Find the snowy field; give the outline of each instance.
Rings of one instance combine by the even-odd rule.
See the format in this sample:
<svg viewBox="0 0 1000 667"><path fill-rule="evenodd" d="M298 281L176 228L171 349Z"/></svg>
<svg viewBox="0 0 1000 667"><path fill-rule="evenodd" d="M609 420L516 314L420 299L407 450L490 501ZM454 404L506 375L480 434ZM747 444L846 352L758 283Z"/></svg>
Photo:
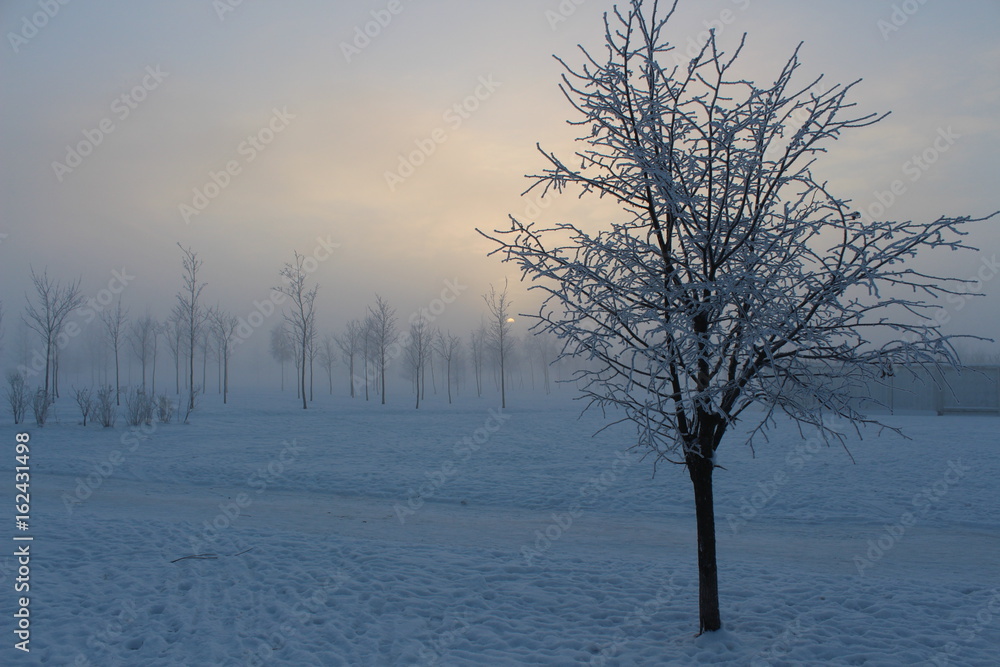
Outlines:
<svg viewBox="0 0 1000 667"><path fill-rule="evenodd" d="M416 412L405 395L391 396L389 406L317 395L313 410L297 409L293 394L234 395L228 407L209 395L189 425L170 424L140 431L79 426L71 397L58 403L58 422L30 429L32 478L31 653L12 649L15 564L10 546L0 558L0 609L7 620L0 664L9 665L571 665L997 665L1000 645L1000 418L987 416L895 416L913 440L886 433L849 438L855 464L841 447L826 447L782 421L752 454L736 433L721 448L716 485L723 632L697 638L696 552L690 483L681 469L666 464L651 478L652 464L625 450L631 431L621 426L590 437L602 423L597 413L575 419L581 405L563 397L516 397L499 417L490 400L465 398L448 407L438 396ZM12 453L16 429L5 415L0 431ZM13 505L13 457L9 455L7 488Z"/></svg>

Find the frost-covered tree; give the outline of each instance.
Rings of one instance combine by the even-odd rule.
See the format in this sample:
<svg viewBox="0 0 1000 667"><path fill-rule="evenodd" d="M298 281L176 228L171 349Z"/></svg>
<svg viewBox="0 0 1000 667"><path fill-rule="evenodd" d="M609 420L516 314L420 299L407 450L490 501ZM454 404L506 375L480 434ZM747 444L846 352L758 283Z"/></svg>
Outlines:
<svg viewBox="0 0 1000 667"><path fill-rule="evenodd" d="M442 332L438 331L435 341L435 346L445 365L447 393L449 405L452 403L452 382L453 372L457 356L461 348L461 339L450 332Z"/></svg>
<svg viewBox="0 0 1000 667"><path fill-rule="evenodd" d="M430 352L433 341L433 332L424 319L418 318L411 323L405 352L406 368L411 375L414 383L416 398L415 408L419 410L422 391L422 380L428 363L430 359Z"/></svg>
<svg viewBox="0 0 1000 667"><path fill-rule="evenodd" d="M284 364L294 359L294 343L285 321L284 320L271 329L270 340L270 351L272 358L279 363L281 370L281 390L284 391Z"/></svg>
<svg viewBox="0 0 1000 667"><path fill-rule="evenodd" d="M822 85L820 80L797 83L798 52L793 53L773 82L758 86L732 71L744 41L730 55L720 51L713 32L689 64L675 65L664 30L672 12L658 12L657 4L636 0L606 16L605 51L596 55L583 50L583 65L565 66L561 87L577 113L583 147L569 162L540 149L548 165L533 181L543 191L572 189L618 202L622 217L597 231L564 222L547 228L511 217L510 227L490 235L504 260L515 262L545 296L534 327L562 338L566 353L589 360L579 376L592 405L620 409L637 428L637 447L647 448L656 459L684 466L693 486L698 539L700 629L709 632L720 628L712 478L716 452L728 430L741 418L754 418L757 434L779 412L837 439L823 418L833 414L856 424L874 422L851 402L846 377L879 383L895 364L955 363L954 347L930 314L936 297L966 293L967 282L925 273L909 261L922 251L961 250L967 217L944 217L925 222L867 221L811 173L812 164L843 132L875 123L879 116L852 113L851 85Z"/></svg>
<svg viewBox="0 0 1000 667"><path fill-rule="evenodd" d="M114 307L102 312L100 318L103 325L106 339L112 350L115 368L115 381L116 405L121 405L120 369L120 350L125 338L128 309L122 307L120 297Z"/></svg>
<svg viewBox="0 0 1000 667"><path fill-rule="evenodd" d="M323 338L319 346L319 350L318 357L320 364L326 372L328 379L328 388L331 396L333 393L333 369L337 362L338 343L336 337L331 334L327 334Z"/></svg>
<svg viewBox="0 0 1000 667"><path fill-rule="evenodd" d="M295 251L293 263L286 263L279 274L284 281L273 289L291 298L290 307L284 316L295 341L297 360L300 369L299 384L304 409L308 408L306 389L306 366L312 339L315 335L315 302L318 291L318 285L308 288L306 284L308 273L304 267L305 256Z"/></svg>
<svg viewBox="0 0 1000 667"><path fill-rule="evenodd" d="M147 365L151 357L153 358L153 371L155 375L155 357L156 339L158 338L159 324L148 312L133 322L128 334L128 339L131 350L140 363L143 389L147 387ZM155 385L152 391L155 395Z"/></svg>
<svg viewBox="0 0 1000 667"><path fill-rule="evenodd" d="M218 346L222 373L222 390L225 405L228 401L229 359L236 337L236 332L240 322L236 316L220 308L220 306L210 311L209 319L213 335Z"/></svg>
<svg viewBox="0 0 1000 667"><path fill-rule="evenodd" d="M8 386L6 390L6 395L15 425L20 424L24 419L25 412L29 403L29 393L24 375L14 371L8 371L7 376Z"/></svg>
<svg viewBox="0 0 1000 667"><path fill-rule="evenodd" d="M336 343L341 351L343 361L348 365L350 389L350 395L353 399L356 395L355 384L355 358L364 351L365 332L363 323L356 320L352 320L347 323L343 334L335 338Z"/></svg>
<svg viewBox="0 0 1000 667"><path fill-rule="evenodd" d="M316 327L315 318L312 320L307 339L308 353L307 353L309 376L309 401L314 401L314 372L315 362L319 354L318 335Z"/></svg>
<svg viewBox="0 0 1000 667"><path fill-rule="evenodd" d="M35 292L34 302L26 293L25 297L27 302L23 318L26 325L42 338L45 349L45 375L43 390L47 396L58 395L57 387L57 372L55 368L57 351L56 343L69 315L83 304L84 298L80 290L80 280L64 285L49 278L45 269L40 275L31 268L30 276Z"/></svg>
<svg viewBox="0 0 1000 667"><path fill-rule="evenodd" d="M175 388L176 394L180 395L180 387L181 361L183 360L184 350L183 342L184 338L184 317L179 304L174 307L168 320L164 324L164 335L166 336L170 353L175 365Z"/></svg>
<svg viewBox="0 0 1000 667"><path fill-rule="evenodd" d="M189 394L187 412L194 410L197 388L194 382L195 376L195 351L199 341L203 335L208 313L207 309L200 302L202 292L206 285L198 276L203 262L191 248L184 248L179 242L178 245L183 254L182 261L183 272L182 276L183 286L177 297L179 307L178 312L182 320L187 346L189 371L188 376Z"/></svg>
<svg viewBox="0 0 1000 667"><path fill-rule="evenodd" d="M474 377L476 383L477 397L481 397L482 393L482 374L483 368L487 334L485 325L482 321L479 327L471 332L470 337L470 351L472 358Z"/></svg>
<svg viewBox="0 0 1000 667"><path fill-rule="evenodd" d="M362 356L364 368L365 396L366 401L370 400L370 387L375 371L374 371L376 355L374 343L374 319L370 313L365 318L362 324L363 343L362 348Z"/></svg>
<svg viewBox="0 0 1000 667"><path fill-rule="evenodd" d="M508 287L506 281L503 290L499 293L491 284L489 292L483 296L488 312L486 323L486 329L487 339L496 357L499 373L502 408L506 409L506 378L507 360L511 352L513 343L511 336L512 323L511 312L511 303L508 293Z"/></svg>
<svg viewBox="0 0 1000 667"><path fill-rule="evenodd" d="M377 294L375 307L369 307L369 328L374 360L377 364L378 369L382 404L386 404L386 372L390 359L388 354L389 348L395 344L399 338L395 309L389 305L387 301Z"/></svg>

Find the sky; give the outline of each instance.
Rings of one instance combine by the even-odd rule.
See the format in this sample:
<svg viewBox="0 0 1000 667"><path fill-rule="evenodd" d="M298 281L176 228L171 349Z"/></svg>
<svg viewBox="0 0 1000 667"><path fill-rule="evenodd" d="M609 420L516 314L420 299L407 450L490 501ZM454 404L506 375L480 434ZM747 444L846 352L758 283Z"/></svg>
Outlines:
<svg viewBox="0 0 1000 667"><path fill-rule="evenodd" d="M560 70L553 53L579 63L577 45L600 46L603 16L613 4L599 0L513 0L497 3L445 0L352 2L223 0L115 1L4 0L0 6L0 286L8 363L16 345L28 271L45 269L61 281L80 279L88 299L119 294L133 314L166 315L180 286L181 243L204 259L205 299L243 317L260 310L265 319L248 348L262 355L277 315L264 312L281 268L298 251L314 259L321 325L334 332L382 294L403 317L449 295L436 325L466 332L478 321L488 285L511 281L516 310L530 304L515 268L486 255L492 246L474 230L504 227L509 214L551 222L561 218L599 223L614 216L614 208L565 194L543 204L522 196L528 174L543 166L535 145L567 155L578 130L565 124L572 111L557 87ZM863 79L853 97L862 111L893 112L887 119L833 144L816 170L863 211L886 204L884 217L925 220L945 214L983 216L1000 208L996 157L1000 152L1000 44L1000 5L993 0L817 3L788 0L691 0L681 3L670 35L684 49L712 26L726 47L748 32L743 66L749 78L771 78L801 40L802 80L824 73L833 83ZM1000 291L996 283L1000 219L970 229L969 241L981 252L923 258L927 266L962 277L981 276L986 297L948 307L947 330L995 337L1000 329Z"/></svg>

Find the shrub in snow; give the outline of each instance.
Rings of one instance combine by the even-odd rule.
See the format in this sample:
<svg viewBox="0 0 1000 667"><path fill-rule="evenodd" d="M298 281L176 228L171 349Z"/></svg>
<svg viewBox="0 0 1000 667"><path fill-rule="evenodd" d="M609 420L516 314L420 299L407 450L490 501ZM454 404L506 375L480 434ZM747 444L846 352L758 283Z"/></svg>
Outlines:
<svg viewBox="0 0 1000 667"><path fill-rule="evenodd" d="M158 396L157 405L157 415L159 423L169 423L174 416L175 410L172 400L166 394L162 394Z"/></svg>
<svg viewBox="0 0 1000 667"><path fill-rule="evenodd" d="M12 413L14 424L20 424L24 419L25 413L29 402L25 378L19 373L11 371L7 376L8 383L7 394L8 403Z"/></svg>
<svg viewBox="0 0 1000 667"><path fill-rule="evenodd" d="M96 398L95 416L104 428L109 428L114 426L117 418L117 407L115 404L115 392L114 388L110 386L98 388Z"/></svg>
<svg viewBox="0 0 1000 667"><path fill-rule="evenodd" d="M83 419L83 426L87 426L87 420L93 410L93 397L90 388L78 389L74 389L74 394L76 402L81 412Z"/></svg>
<svg viewBox="0 0 1000 667"><path fill-rule="evenodd" d="M144 390L140 389L129 389L125 395L125 402L126 406L125 415L127 425L132 426L151 425L153 420L154 404L152 397L148 396Z"/></svg>
<svg viewBox="0 0 1000 667"><path fill-rule="evenodd" d="M44 389L38 388L32 398L31 404L36 423L41 428L47 420L50 402L49 395Z"/></svg>

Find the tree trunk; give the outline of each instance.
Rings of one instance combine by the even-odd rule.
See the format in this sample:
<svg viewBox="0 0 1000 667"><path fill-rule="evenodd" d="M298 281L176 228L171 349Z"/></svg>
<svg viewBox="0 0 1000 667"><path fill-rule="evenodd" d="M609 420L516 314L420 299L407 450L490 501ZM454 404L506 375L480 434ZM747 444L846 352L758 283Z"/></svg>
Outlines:
<svg viewBox="0 0 1000 667"><path fill-rule="evenodd" d="M52 390L56 399L60 396L59 381L59 373L60 363L59 348L55 347L53 353L54 357L53 364L53 385ZM49 401L54 403L54 397Z"/></svg>
<svg viewBox="0 0 1000 667"><path fill-rule="evenodd" d="M306 352L307 340L305 336L303 336L302 343L301 366L301 376L300 380L301 394L303 405L303 409L307 409L306 382Z"/></svg>
<svg viewBox="0 0 1000 667"><path fill-rule="evenodd" d="M51 334L49 334L46 339L46 361L45 370L44 389L47 397L49 395L50 387L50 377L52 354L53 356L52 349Z"/></svg>
<svg viewBox="0 0 1000 667"><path fill-rule="evenodd" d="M194 411L195 393L194 379L195 365L195 336L194 325L192 324L189 349L190 353L189 364L189 392L188 411ZM194 316L194 312L191 315L193 323Z"/></svg>
<svg viewBox="0 0 1000 667"><path fill-rule="evenodd" d="M384 347L381 351L380 361L381 401L382 406L386 404L386 381L385 374L386 366L385 351Z"/></svg>
<svg viewBox="0 0 1000 667"><path fill-rule="evenodd" d="M116 381L116 405L120 406L120 378L119 361L118 350L116 346L115 351L115 359Z"/></svg>
<svg viewBox="0 0 1000 667"><path fill-rule="evenodd" d="M503 346L503 342L501 342L500 359L500 385L502 401L502 409L506 409L505 396L505 368Z"/></svg>
<svg viewBox="0 0 1000 667"><path fill-rule="evenodd" d="M354 355L351 353L349 361L349 370L350 394L350 398L355 398L355 376L354 359Z"/></svg>
<svg viewBox="0 0 1000 667"><path fill-rule="evenodd" d="M223 364L224 368L223 371L224 375L223 380L223 390L224 404L227 404L228 400L228 347L223 353Z"/></svg>
<svg viewBox="0 0 1000 667"><path fill-rule="evenodd" d="M686 456L686 464L694 488L697 529L699 585L699 623L700 633L719 630L722 626L719 608L718 581L712 476L714 464L711 459L705 458L694 452L689 452Z"/></svg>

